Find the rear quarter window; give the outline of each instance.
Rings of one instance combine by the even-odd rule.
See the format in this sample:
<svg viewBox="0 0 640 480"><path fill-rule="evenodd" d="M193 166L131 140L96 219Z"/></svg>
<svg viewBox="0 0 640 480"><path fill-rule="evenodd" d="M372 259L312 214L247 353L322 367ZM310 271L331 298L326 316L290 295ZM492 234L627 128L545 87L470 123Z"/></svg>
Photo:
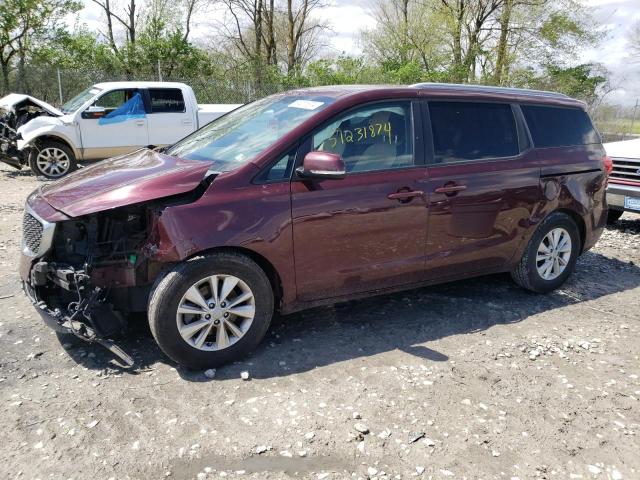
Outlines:
<svg viewBox="0 0 640 480"><path fill-rule="evenodd" d="M149 91L151 106L151 113L180 113L185 111L185 104L182 92L180 89L157 89L151 88Z"/></svg>
<svg viewBox="0 0 640 480"><path fill-rule="evenodd" d="M587 113L582 108L532 105L522 105L521 108L530 131L535 148L541 148L584 145L601 143L601 140Z"/></svg>

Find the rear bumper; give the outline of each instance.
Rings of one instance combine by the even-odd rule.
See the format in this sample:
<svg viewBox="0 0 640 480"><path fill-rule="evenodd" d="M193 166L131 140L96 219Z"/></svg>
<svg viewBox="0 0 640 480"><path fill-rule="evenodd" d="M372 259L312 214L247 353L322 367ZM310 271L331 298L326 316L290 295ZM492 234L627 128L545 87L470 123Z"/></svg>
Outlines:
<svg viewBox="0 0 640 480"><path fill-rule="evenodd" d="M607 202L610 209L615 210L629 210L625 208L625 197L640 198L640 186L627 185L614 183L609 183L607 190Z"/></svg>

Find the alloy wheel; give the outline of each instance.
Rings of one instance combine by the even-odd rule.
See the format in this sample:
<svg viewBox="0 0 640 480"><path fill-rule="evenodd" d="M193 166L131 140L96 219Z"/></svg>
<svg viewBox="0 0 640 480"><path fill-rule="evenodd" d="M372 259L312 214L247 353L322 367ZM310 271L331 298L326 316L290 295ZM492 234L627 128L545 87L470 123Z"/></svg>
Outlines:
<svg viewBox="0 0 640 480"><path fill-rule="evenodd" d="M572 254L572 245L571 238L568 232L563 228L558 227L550 230L542 240L537 250L536 261L536 265L538 273L543 280L554 280L562 274L568 265Z"/></svg>
<svg viewBox="0 0 640 480"><path fill-rule="evenodd" d="M255 315L255 299L253 293L247 284L235 276L218 274L203 278L191 286L181 298L176 315L177 326L182 339L191 346L197 349L205 351L216 351L224 349L234 344L244 336L251 326Z"/></svg>
<svg viewBox="0 0 640 480"><path fill-rule="evenodd" d="M50 177L56 178L65 175L69 170L71 162L67 154L62 149L55 147L46 147L39 151L36 159L36 163L40 172Z"/></svg>

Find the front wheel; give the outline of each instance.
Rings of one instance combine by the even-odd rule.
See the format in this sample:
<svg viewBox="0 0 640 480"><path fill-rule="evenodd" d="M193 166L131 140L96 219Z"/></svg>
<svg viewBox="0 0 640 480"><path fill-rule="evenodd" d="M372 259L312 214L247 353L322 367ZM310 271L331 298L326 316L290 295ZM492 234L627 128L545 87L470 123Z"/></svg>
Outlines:
<svg viewBox="0 0 640 480"><path fill-rule="evenodd" d="M75 157L71 149L63 143L51 140L43 140L32 147L29 157L29 165L31 169L36 175L44 177L48 179L57 179L77 169L77 165Z"/></svg>
<svg viewBox="0 0 640 480"><path fill-rule="evenodd" d="M563 284L573 271L581 248L581 241L578 229L573 219L562 212L553 212L541 223L532 237L518 265L512 270L511 275L515 282L524 288L539 293L544 293L554 290Z"/></svg>
<svg viewBox="0 0 640 480"><path fill-rule="evenodd" d="M149 320L151 331L159 346L171 359L188 368L201 369L219 366L243 357L256 347L267 332L274 310L274 299L271 284L263 270L251 259L240 254L224 252L190 259L174 268L155 285L149 301Z"/></svg>

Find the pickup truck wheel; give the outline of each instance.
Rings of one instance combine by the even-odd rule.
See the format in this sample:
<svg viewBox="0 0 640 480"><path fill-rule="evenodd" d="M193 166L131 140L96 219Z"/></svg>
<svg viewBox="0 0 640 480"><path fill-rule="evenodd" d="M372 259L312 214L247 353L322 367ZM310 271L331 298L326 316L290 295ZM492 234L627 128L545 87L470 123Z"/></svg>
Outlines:
<svg viewBox="0 0 640 480"><path fill-rule="evenodd" d="M69 173L77 168L76 158L70 148L62 143L50 140L46 140L41 142L31 150L29 157L29 164L31 169L36 175L44 177L48 179L57 179Z"/></svg>
<svg viewBox="0 0 640 480"><path fill-rule="evenodd" d="M557 288L565 282L574 269L581 246L581 239L575 222L567 215L561 212L553 212L539 226L532 237L519 263L511 272L512 277L517 284L526 289L539 293L547 293Z"/></svg>
<svg viewBox="0 0 640 480"><path fill-rule="evenodd" d="M608 212L607 217L607 222L608 224L612 224L618 221L624 212L621 210L611 210L611 208Z"/></svg>
<svg viewBox="0 0 640 480"><path fill-rule="evenodd" d="M199 369L215 367L242 358L258 345L268 330L274 309L274 298L270 282L263 270L251 258L235 253L219 253L194 258L180 264L159 280L154 287L149 300L149 322L152 333L163 352L176 362L188 368Z"/></svg>

